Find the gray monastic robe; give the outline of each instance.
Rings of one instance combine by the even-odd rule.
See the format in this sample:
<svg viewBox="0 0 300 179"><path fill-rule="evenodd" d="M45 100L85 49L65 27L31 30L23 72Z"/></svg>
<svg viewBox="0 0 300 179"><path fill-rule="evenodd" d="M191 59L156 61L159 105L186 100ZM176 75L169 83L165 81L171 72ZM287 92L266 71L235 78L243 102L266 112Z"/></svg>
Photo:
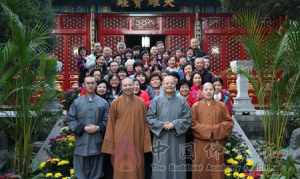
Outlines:
<svg viewBox="0 0 300 179"><path fill-rule="evenodd" d="M191 125L191 112L189 107L184 98L180 96L175 95L171 97L163 96L162 95L155 98L152 102L148 111L147 120L151 130L154 135L153 140L153 154L152 175L152 179L186 179L186 160L185 151L186 147L185 138L185 134ZM170 121L175 125L174 129L167 130L163 129L163 125L165 121Z"/></svg>
<svg viewBox="0 0 300 179"><path fill-rule="evenodd" d="M70 108L67 115L67 121L70 128L74 133L76 137L76 140L74 154L74 165L75 171L77 178L82 179L96 179L101 177L103 172L102 167L103 163L103 159L101 153L101 147L106 125L108 114L109 104L102 98L96 95L90 96L81 96L75 99ZM94 134L89 134L84 131L84 127L89 124L97 125L101 128Z"/></svg>

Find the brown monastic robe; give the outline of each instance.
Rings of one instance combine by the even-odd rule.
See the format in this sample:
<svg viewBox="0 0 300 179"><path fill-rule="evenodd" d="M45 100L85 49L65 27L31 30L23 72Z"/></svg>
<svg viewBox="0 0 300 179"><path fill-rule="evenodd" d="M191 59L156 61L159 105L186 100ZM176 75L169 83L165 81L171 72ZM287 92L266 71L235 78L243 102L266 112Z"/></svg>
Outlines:
<svg viewBox="0 0 300 179"><path fill-rule="evenodd" d="M145 120L146 108L143 103L139 98L134 96L133 99L126 98L125 96L121 96L112 102L109 114L109 118L103 143L102 148L103 153L111 154L114 171L114 179L144 179L144 153L151 151L151 140L149 130Z"/></svg>
<svg viewBox="0 0 300 179"><path fill-rule="evenodd" d="M199 101L192 106L192 128L194 139L194 158L192 168L192 179L224 179L224 150L223 150L226 139L231 133L233 125L232 119L225 105L221 102L214 101L209 105L203 101Z"/></svg>

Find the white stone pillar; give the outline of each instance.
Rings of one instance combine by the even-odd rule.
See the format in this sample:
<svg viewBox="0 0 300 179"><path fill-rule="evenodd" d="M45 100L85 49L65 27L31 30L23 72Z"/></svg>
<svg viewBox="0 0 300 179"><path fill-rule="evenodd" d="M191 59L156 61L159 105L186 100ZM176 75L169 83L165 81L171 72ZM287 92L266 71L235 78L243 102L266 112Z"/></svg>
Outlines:
<svg viewBox="0 0 300 179"><path fill-rule="evenodd" d="M239 115L246 114L255 114L255 110L254 106L251 101L251 99L248 94L248 78L242 74L239 73L240 70L246 71L250 72L252 70L253 66L253 61L249 60L235 60L237 61L233 61L229 64L233 72L237 74L236 87L237 85L237 95L235 99L234 97L234 101L233 110L234 114L241 114Z"/></svg>

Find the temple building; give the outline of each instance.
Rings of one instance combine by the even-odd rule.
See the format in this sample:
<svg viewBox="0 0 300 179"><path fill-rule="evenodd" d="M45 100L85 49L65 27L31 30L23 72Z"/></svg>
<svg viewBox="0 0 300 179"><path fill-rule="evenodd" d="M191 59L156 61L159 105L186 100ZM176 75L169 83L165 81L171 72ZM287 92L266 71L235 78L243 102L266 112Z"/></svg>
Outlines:
<svg viewBox="0 0 300 179"><path fill-rule="evenodd" d="M100 42L102 47L106 46L110 47L115 51L118 41L124 41L129 48L135 45L142 45L142 39L148 39L148 45L152 46L156 41L161 40L165 42L166 48L170 50L183 49L187 49L190 44L190 39L196 37L201 43L201 47L204 52L208 54L210 60L212 72L224 78L226 82L225 87L229 88L234 96L235 90L235 76L228 74L229 64L231 60L243 59L247 58L241 44L236 41L236 37L242 33L242 30L233 25L232 18L232 14L226 13L219 0L142 0L144 1L135 0L54 0L53 4L56 14L56 26L53 32L57 38L57 44L55 53L63 63L63 69L58 79L58 85L60 89L65 90L78 85L78 77L76 63L73 51L80 46L84 46L88 49L92 49L94 42ZM270 21L266 21L266 25L271 27L275 25ZM254 95L254 91L250 91L250 96Z"/></svg>

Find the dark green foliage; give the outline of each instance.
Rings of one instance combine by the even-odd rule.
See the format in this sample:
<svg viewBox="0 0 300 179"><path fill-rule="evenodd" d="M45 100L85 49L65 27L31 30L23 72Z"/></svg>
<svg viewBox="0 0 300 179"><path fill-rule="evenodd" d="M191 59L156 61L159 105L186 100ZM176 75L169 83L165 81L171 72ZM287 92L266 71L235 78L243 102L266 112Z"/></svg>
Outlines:
<svg viewBox="0 0 300 179"><path fill-rule="evenodd" d="M230 11L236 12L238 11L247 9L248 10L260 11L263 15L274 17L282 16L286 16L290 18L291 19L299 19L300 15L300 0L263 0L265 1L257 0L223 0L224 6Z"/></svg>
<svg viewBox="0 0 300 179"><path fill-rule="evenodd" d="M51 0L0 0L1 4L2 3L12 10L12 12L13 12L19 16L20 20L26 27L26 28L30 29L34 28L37 24L43 24L45 25L45 29L47 29L47 32L51 32L52 27L53 29L54 21L54 14L52 10L51 4ZM9 31L8 24L8 18L5 16L4 11L0 10L0 44L2 44L6 42L11 34ZM54 38L50 38L47 40L48 46L50 51L54 43Z"/></svg>

